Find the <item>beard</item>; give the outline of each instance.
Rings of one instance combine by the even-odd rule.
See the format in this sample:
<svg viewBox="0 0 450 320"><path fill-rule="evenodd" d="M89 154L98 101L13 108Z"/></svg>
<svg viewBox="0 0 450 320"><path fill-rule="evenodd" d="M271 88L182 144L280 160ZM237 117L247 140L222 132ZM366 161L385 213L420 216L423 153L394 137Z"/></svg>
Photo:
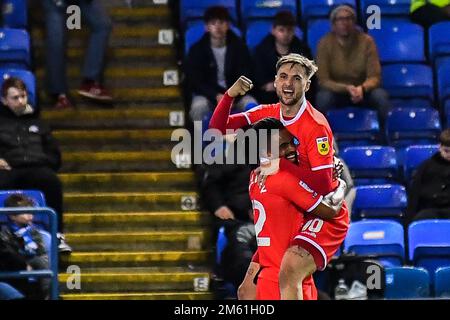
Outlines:
<svg viewBox="0 0 450 320"><path fill-rule="evenodd" d="M299 95L293 95L293 96L288 98L284 97L282 90L278 91L277 89L277 94L278 98L283 105L292 106L298 104L301 100L303 96L304 95L297 96Z"/></svg>

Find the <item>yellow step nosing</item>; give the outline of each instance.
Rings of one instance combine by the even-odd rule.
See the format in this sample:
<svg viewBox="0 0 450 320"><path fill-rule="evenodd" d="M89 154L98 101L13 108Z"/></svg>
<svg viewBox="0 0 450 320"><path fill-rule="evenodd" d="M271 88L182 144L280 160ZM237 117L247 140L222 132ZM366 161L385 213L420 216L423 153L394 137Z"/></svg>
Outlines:
<svg viewBox="0 0 450 320"><path fill-rule="evenodd" d="M63 180L78 179L82 178L93 179L123 178L132 179L138 178L148 180L165 178L178 179L183 180L187 178L194 178L195 176L193 172L189 171L172 172L124 172L102 173L62 173L57 175Z"/></svg>
<svg viewBox="0 0 450 320"><path fill-rule="evenodd" d="M88 120L92 119L96 120L101 119L134 119L157 118L168 118L170 113L174 111L184 111L179 108L176 109L160 107L162 108L137 109L107 110L108 109L92 110L63 110L59 111L49 110L43 110L41 114L44 120L56 120L75 119Z"/></svg>
<svg viewBox="0 0 450 320"><path fill-rule="evenodd" d="M160 151L136 151L114 152L95 152L85 151L67 152L63 152L62 156L63 162L73 162L80 161L84 162L89 161L148 161L171 160L171 151L162 150Z"/></svg>
<svg viewBox="0 0 450 320"><path fill-rule="evenodd" d="M197 238L201 241L205 239L206 231L181 231L179 232L171 231L169 232L126 232L118 233L120 232L102 233L97 232L95 233L66 233L67 240L72 243L83 244L94 244L101 242L117 243L118 242L123 243L148 241L158 241L173 242L186 241L192 238Z"/></svg>
<svg viewBox="0 0 450 320"><path fill-rule="evenodd" d="M99 192L94 194L90 193L74 192L68 192L63 195L69 199L72 198L93 197L91 198L115 197L180 197L185 195L188 196L198 196L197 192L193 191L152 191L148 192Z"/></svg>
<svg viewBox="0 0 450 320"><path fill-rule="evenodd" d="M157 37L160 29L166 29L164 28L160 28L156 26L152 27L144 26L128 26L123 24L121 25L115 25L111 33L111 38L118 38L141 37L152 38ZM39 29L34 29L31 33L32 39L44 39L44 34L43 30ZM75 36L85 36L88 34L82 30L75 30L70 32L68 37L69 39Z"/></svg>
<svg viewBox="0 0 450 320"><path fill-rule="evenodd" d="M201 261L207 258L212 253L208 251L166 251L162 252L73 252L68 259L69 263L103 263L107 262L111 263L118 262L148 262L157 261L170 262L192 260Z"/></svg>
<svg viewBox="0 0 450 320"><path fill-rule="evenodd" d="M190 297L193 298L198 297L203 299L206 298L213 298L213 294L210 292L153 292L149 293L143 292L137 293L94 293L72 294L61 294L62 299L85 300L90 300L105 299L114 300L132 298L136 298L147 299L151 298L158 299L164 298L169 299L185 299Z"/></svg>
<svg viewBox="0 0 450 320"><path fill-rule="evenodd" d="M81 273L81 281L86 282L111 282L113 281L118 283L141 282L174 282L191 281L195 278L201 278L205 277L209 278L209 274L205 272L189 272L183 273L178 273ZM73 276L70 274L58 274L59 282L66 282L69 277Z"/></svg>
<svg viewBox="0 0 450 320"><path fill-rule="evenodd" d="M105 76L109 78L140 78L157 77L162 80L163 75L165 70L170 69L177 69L177 67L168 68L156 67L146 67L142 68L130 67L113 67L105 69ZM67 75L70 77L78 77L81 75L81 71L79 67L72 66L67 69ZM36 70L36 77L41 78L45 77L45 71L42 67Z"/></svg>
<svg viewBox="0 0 450 320"><path fill-rule="evenodd" d="M116 7L110 8L109 11L110 15L116 17L128 17L126 18L134 17L132 18L141 17L158 17L165 16L170 14L170 9L166 6L158 6L154 7L140 7L134 8Z"/></svg>
<svg viewBox="0 0 450 320"><path fill-rule="evenodd" d="M172 136L173 129L145 129L139 130L135 129L125 130L127 129L120 130L112 129L110 130L54 130L53 134L58 140L62 141L65 139L86 139L90 140L99 139L123 139L127 138L134 139L166 139L170 140L171 134Z"/></svg>
<svg viewBox="0 0 450 320"><path fill-rule="evenodd" d="M176 56L171 47L161 47L139 48L124 48L117 47L113 48L108 48L108 55L117 58L152 58L159 57L157 58L172 57ZM76 48L72 47L67 49L67 54L69 58L75 58L84 57L85 51L83 48ZM44 56L45 52L42 52L43 57Z"/></svg>
<svg viewBox="0 0 450 320"><path fill-rule="evenodd" d="M209 213L190 211L184 211L180 212L167 212L145 213L64 213L64 220L66 223L77 224L90 224L94 221L100 221L103 223L111 222L118 223L123 223L140 222L144 221L149 222L186 222L198 222L202 219L206 219L210 217Z"/></svg>

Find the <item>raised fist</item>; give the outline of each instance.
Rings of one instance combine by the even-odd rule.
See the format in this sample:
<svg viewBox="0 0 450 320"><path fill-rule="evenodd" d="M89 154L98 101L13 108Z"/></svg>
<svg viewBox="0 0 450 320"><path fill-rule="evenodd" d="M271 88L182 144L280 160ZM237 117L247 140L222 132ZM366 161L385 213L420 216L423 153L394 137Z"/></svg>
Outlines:
<svg viewBox="0 0 450 320"><path fill-rule="evenodd" d="M244 76L241 76L228 90L228 94L230 97L235 98L239 96L240 95L245 95L248 91L252 89L253 87L252 81Z"/></svg>

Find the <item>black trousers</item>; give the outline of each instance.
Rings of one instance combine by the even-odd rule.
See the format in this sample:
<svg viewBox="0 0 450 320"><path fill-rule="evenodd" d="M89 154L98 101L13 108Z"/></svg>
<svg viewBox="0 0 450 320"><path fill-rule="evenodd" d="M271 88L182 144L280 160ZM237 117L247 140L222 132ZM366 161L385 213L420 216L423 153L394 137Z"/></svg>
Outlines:
<svg viewBox="0 0 450 320"><path fill-rule="evenodd" d="M34 189L39 190L44 193L47 206L55 210L58 222L58 232L63 232L63 196L62 185L55 171L47 167L31 167L29 168L18 168L10 170L0 170L0 190L23 189Z"/></svg>
<svg viewBox="0 0 450 320"><path fill-rule="evenodd" d="M412 221L424 220L427 219L450 219L450 208L427 208L429 209L424 209L419 211L413 218Z"/></svg>

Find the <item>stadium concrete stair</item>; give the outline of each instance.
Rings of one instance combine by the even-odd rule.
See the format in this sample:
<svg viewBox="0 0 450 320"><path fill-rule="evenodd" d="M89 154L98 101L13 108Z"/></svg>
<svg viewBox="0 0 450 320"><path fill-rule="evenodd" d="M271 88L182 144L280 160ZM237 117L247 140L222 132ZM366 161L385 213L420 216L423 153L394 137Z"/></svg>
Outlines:
<svg viewBox="0 0 450 320"><path fill-rule="evenodd" d="M170 141L173 130L184 125L180 122L174 126L169 120L172 112L184 113L180 86L164 86L163 73L167 70L178 70L175 45L159 45L158 40L159 29L173 29L171 11L167 5L156 5L146 0L132 0L133 7L127 7L123 0L101 0L111 15L114 25L111 37L105 74L105 84L115 98L114 105L97 105L76 95L81 79L80 71L87 34L86 30L69 31L68 40L68 82L77 106L75 110L50 110L50 101L45 92L45 68L44 33L42 22L32 28L32 39L41 106L41 115L52 127L63 151L63 166L59 175L64 187L65 214L64 218L66 238L75 251L71 255L62 257L62 266L77 265L81 268L81 290L70 290L66 284L70 277L63 267L59 276L61 298L71 300L212 299L212 291L196 291L193 284L197 279L210 279L213 256L211 248L210 215L185 202L185 197L197 197L194 175L190 169L179 169L171 162L171 150L175 143ZM32 20L39 21L43 14L33 10Z"/></svg>

